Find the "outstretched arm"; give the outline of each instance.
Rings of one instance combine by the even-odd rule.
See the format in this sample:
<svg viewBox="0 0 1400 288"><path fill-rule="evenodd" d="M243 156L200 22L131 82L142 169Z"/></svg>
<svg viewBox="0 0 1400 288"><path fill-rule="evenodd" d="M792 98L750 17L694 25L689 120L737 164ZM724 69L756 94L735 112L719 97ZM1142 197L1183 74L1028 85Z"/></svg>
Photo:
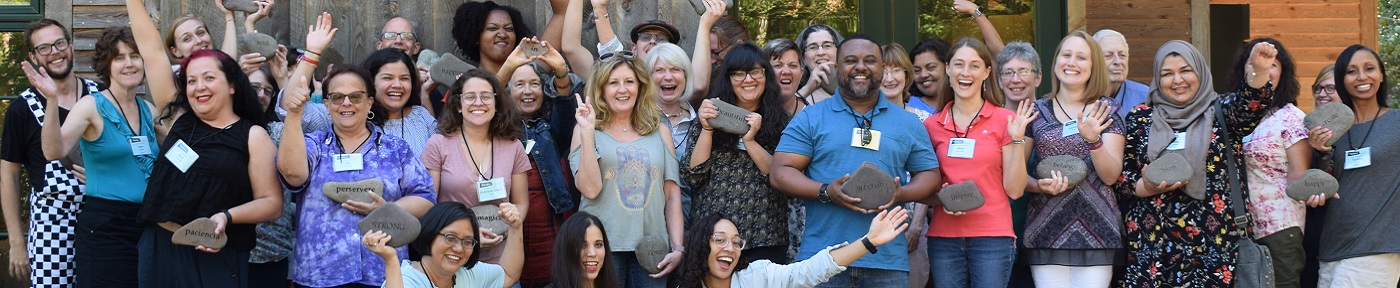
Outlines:
<svg viewBox="0 0 1400 288"><path fill-rule="evenodd" d="M169 103L174 100L177 90L174 80L171 64L163 47L160 32L148 13L143 0L127 0L126 2L133 35L137 43L138 52L147 57L142 57L145 64L146 79L157 113L164 110ZM231 25L232 13L225 13L226 17ZM218 6L222 8L222 2L217 0Z"/></svg>
<svg viewBox="0 0 1400 288"><path fill-rule="evenodd" d="M707 90L711 73L711 63L712 61L710 53L710 31L719 18L723 16L726 6L722 0L703 0L706 10L700 19L695 36L695 45L692 52L692 69L695 75L687 77L688 85L692 85L693 89L697 94Z"/></svg>
<svg viewBox="0 0 1400 288"><path fill-rule="evenodd" d="M975 16L974 20L984 38L983 39L992 55L998 55L1004 49L1005 45L999 34L990 20L984 15L980 15L980 9L976 4L966 0L954 0L954 10L959 13L971 16Z"/></svg>
<svg viewBox="0 0 1400 288"><path fill-rule="evenodd" d="M571 0L568 6L565 17L565 24L561 46L561 49L569 63L570 68L578 75L590 75L594 61L594 56L586 49L582 47L581 42L583 10L583 4L588 0Z"/></svg>

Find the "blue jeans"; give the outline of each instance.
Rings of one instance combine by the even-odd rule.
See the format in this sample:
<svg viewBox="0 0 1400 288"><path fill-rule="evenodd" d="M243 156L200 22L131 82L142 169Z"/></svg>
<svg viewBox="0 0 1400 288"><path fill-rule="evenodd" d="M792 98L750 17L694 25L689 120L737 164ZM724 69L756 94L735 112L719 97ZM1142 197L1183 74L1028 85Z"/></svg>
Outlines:
<svg viewBox="0 0 1400 288"><path fill-rule="evenodd" d="M814 287L817 288L836 288L859 287L908 287L908 272L904 271L852 267L848 267L846 270L832 277L827 281Z"/></svg>
<svg viewBox="0 0 1400 288"><path fill-rule="evenodd" d="M642 268L636 257L635 252L612 252L614 258L609 260L616 264L618 271L619 281L625 288L663 288L667 285L664 277L660 279L651 278L648 271Z"/></svg>
<svg viewBox="0 0 1400 288"><path fill-rule="evenodd" d="M931 278L935 287L946 288L977 287L1006 287L1010 277L1016 249L1014 238L1004 237L945 238L937 237L929 237L928 250L931 267Z"/></svg>

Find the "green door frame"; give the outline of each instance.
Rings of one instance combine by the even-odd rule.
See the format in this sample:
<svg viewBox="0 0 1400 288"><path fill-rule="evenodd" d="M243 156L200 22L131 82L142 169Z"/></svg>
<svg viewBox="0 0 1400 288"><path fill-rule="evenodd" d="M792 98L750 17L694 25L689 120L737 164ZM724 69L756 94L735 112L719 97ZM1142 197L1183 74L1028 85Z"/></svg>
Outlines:
<svg viewBox="0 0 1400 288"><path fill-rule="evenodd" d="M0 31L23 31L29 22L43 18L43 10L44 0L29 0L29 4L23 5L6 5L0 6L0 19L5 19L0 21Z"/></svg>

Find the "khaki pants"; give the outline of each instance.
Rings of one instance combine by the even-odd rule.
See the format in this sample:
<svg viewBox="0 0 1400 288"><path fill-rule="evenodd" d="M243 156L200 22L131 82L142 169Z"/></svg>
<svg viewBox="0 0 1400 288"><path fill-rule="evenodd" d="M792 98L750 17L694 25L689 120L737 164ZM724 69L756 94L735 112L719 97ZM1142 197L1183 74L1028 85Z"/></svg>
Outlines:
<svg viewBox="0 0 1400 288"><path fill-rule="evenodd" d="M1400 254L1393 253L1380 254L1349 258L1331 262L1321 262L1319 272L1319 288L1342 287L1397 287L1397 281L1400 281Z"/></svg>

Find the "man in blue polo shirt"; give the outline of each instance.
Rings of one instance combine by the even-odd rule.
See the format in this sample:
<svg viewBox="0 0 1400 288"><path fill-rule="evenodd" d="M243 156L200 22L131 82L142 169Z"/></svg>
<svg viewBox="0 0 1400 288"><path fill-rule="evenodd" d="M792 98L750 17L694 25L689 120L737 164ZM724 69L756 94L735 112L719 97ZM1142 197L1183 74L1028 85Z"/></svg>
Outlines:
<svg viewBox="0 0 1400 288"><path fill-rule="evenodd" d="M879 46L864 35L853 35L840 43L837 56L839 91L832 101L821 101L805 109L793 118L784 131L772 163L771 185L789 195L802 199L807 210L806 226L798 259L808 259L824 248L857 239L868 231L870 221L879 210L866 210L853 205L858 201L840 192L841 186L863 162L870 161L891 176L911 175L909 183L893 191L895 198L880 208L890 208L901 203L930 197L941 182L936 158L927 132L921 128L919 118L886 100L877 87L883 75L883 66ZM898 237L873 253L860 259L819 287L907 287L908 276L907 239Z"/></svg>

